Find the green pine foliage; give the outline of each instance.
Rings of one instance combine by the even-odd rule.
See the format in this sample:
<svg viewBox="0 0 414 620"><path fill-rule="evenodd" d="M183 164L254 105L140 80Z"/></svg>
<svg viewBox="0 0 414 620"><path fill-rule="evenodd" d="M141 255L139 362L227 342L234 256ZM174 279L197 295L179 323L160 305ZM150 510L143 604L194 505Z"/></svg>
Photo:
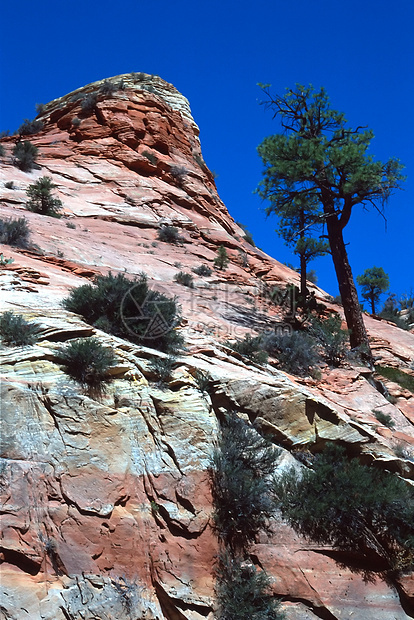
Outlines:
<svg viewBox="0 0 414 620"><path fill-rule="evenodd" d="M264 570L256 568L250 560L244 562L238 557L233 557L230 553L222 552L219 557L216 573L217 584L216 589L218 608L217 620L281 620L286 617L280 609L279 601L270 593L270 579Z"/></svg>
<svg viewBox="0 0 414 620"><path fill-rule="evenodd" d="M24 346L33 344L36 340L37 329L36 326L26 321L22 315L14 313L10 311L6 311L0 315L0 335L3 343L10 346Z"/></svg>
<svg viewBox="0 0 414 620"><path fill-rule="evenodd" d="M108 371L115 363L115 355L111 350L101 344L97 338L84 338L71 342L65 347L60 349L58 354L66 368L66 372L70 377L84 386L95 388L99 387L103 382L109 380Z"/></svg>
<svg viewBox="0 0 414 620"><path fill-rule="evenodd" d="M385 293L389 288L389 276L385 272L383 267L374 267L365 270L363 274L357 277L357 281L362 290L362 297L370 303L372 315L376 313L376 305L378 304L381 294Z"/></svg>
<svg viewBox="0 0 414 620"><path fill-rule="evenodd" d="M58 213L62 208L62 203L60 199L53 197L51 190L57 187L52 181L50 177L45 176L40 178L34 184L30 184L26 192L30 200L26 204L26 208L31 211L40 214L55 217L59 217Z"/></svg>
<svg viewBox="0 0 414 620"><path fill-rule="evenodd" d="M68 310L82 315L87 322L107 332L139 344L169 352L173 352L183 346L183 337L176 331L176 327L180 320L180 311L176 298L170 298L163 294L149 289L147 277L143 272L138 278L129 279L123 274L112 275L110 272L107 276L97 276L93 284L82 285L72 290L69 295L63 302L64 307Z"/></svg>
<svg viewBox="0 0 414 620"><path fill-rule="evenodd" d="M35 164L38 154L38 148L29 141L18 141L14 147L12 152L14 157L14 162L16 166L20 169L25 172L30 172L34 168Z"/></svg>
<svg viewBox="0 0 414 620"><path fill-rule="evenodd" d="M172 226L168 225L163 225L158 231L158 239L161 241L174 244L180 242L182 239L180 235L177 227Z"/></svg>
<svg viewBox="0 0 414 620"><path fill-rule="evenodd" d="M414 489L397 476L373 467L361 465L357 459L347 459L344 448L328 443L323 453L315 458L311 469L305 467L299 476L293 468L274 479L274 496L283 516L296 531L307 538L323 545L331 545L341 551L356 553L372 560L378 570L389 570L414 568Z"/></svg>
<svg viewBox="0 0 414 620"><path fill-rule="evenodd" d="M218 247L217 256L214 260L214 265L215 265L217 269L222 270L226 269L229 263L229 258L226 250L224 246L222 245Z"/></svg>
<svg viewBox="0 0 414 620"><path fill-rule="evenodd" d="M225 546L234 551L246 549L256 538L259 531L266 530L268 522L274 510L270 493L271 485L271 475L274 470L279 451L242 420L232 415L227 418L224 422L218 444L212 456L211 475L214 510L214 520L219 538Z"/></svg>

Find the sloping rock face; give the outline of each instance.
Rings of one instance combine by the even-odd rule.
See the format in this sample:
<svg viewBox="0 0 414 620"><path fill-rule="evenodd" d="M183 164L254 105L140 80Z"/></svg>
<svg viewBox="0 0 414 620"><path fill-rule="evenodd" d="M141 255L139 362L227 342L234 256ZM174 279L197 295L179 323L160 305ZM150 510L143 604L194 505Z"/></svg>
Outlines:
<svg viewBox="0 0 414 620"><path fill-rule="evenodd" d="M18 312L39 328L38 343L29 347L2 347L2 421L0 473L2 510L0 617L10 619L52 620L83 619L213 620L215 610L214 567L217 543L212 524L208 466L223 411L234 410L281 445L280 468L297 462L292 455L299 449L321 450L327 441L337 441L365 460L414 482L414 463L409 454L414 444L414 394L389 381L384 381L393 403L383 395L369 369L350 364L338 369L323 368L321 380L295 378L277 369L277 363L260 367L238 356L224 344L225 339L274 328L280 320L279 310L264 294L265 285L297 284L297 275L244 240L244 231L233 221L218 196L212 175L202 160L198 131L186 99L172 86L157 77L133 73L92 84L47 105L41 115L45 129L29 138L39 149L39 168L27 174L14 166L11 151L16 138L4 138L5 155L0 170L0 218L26 216L33 234L31 248L1 247L4 256L15 261L0 268L2 308ZM367 583L358 571L337 562L332 549L318 547L300 538L283 522L275 517L270 536L260 538L252 551L252 560L270 572L274 594L281 598L288 619L336 618L399 619L413 617L414 584L411 575L402 576L394 589L377 576ZM70 288L91 281L96 274L110 271L135 276L145 270L152 288L179 297L186 351L176 360L171 378L161 384L149 361L164 354L105 334L60 307ZM62 342L93 335L115 351L117 361L107 388L99 394L84 390L64 373L59 352ZM367 316L366 322L378 363L413 375L414 335ZM64 206L61 220L26 211L26 188L37 178L50 175ZM226 248L231 261L228 269L196 277L194 290L174 282L174 274L205 264L212 268L220 244ZM159 241L157 232L165 224L177 226L182 240L177 245ZM380 425L373 410L391 415L393 430ZM196 371L208 373L208 390L200 387ZM336 310L322 290L314 289L319 300Z"/></svg>

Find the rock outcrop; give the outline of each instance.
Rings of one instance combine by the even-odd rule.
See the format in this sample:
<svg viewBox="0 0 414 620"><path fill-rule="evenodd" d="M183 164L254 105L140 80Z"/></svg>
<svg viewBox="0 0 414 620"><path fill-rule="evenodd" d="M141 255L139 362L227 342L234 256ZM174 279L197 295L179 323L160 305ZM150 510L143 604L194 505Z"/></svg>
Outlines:
<svg viewBox="0 0 414 620"><path fill-rule="evenodd" d="M17 311L39 328L38 340L32 347L2 347L1 520L1 618L21 620L114 619L200 620L214 617L215 602L213 566L218 547L212 526L208 467L222 411L231 409L258 425L282 447L281 467L296 461L292 455L299 448L322 449L326 441L338 441L367 462L394 472L414 484L414 460L409 458L414 444L414 394L355 364L337 369L323 368L321 380L289 376L274 365L256 365L230 350L224 342L252 331L272 330L280 320L280 310L264 295L265 287L297 282L297 274L249 244L217 195L213 176L203 161L198 134L187 100L173 87L154 75L130 74L87 86L46 105L40 117L44 128L29 139L39 148L38 167L27 174L13 165L14 136L2 140L5 151L0 170L0 218L26 216L32 233L30 248L1 247L2 253L15 262L0 267L1 309ZM274 594L281 598L288 619L337 618L402 619L414 616L414 580L403 574L392 588L377 574L369 583L351 566L339 565L332 550L301 539L282 521L275 518L270 535L257 541L252 557L271 574ZM152 288L179 298L186 349L176 360L168 383L161 385L149 361L165 354L108 335L61 308L61 302L70 289L109 271L133 277L146 271ZM86 391L65 374L58 351L63 342L92 335L114 350L117 359L111 383L100 395ZM368 316L366 322L377 361L413 376L414 334ZM45 174L53 179L64 208L60 220L26 211L26 188ZM228 269L196 277L194 290L174 282L174 274L205 264L212 267L219 245L225 246L231 262ZM162 225L177 226L181 239L176 245L159 241L157 234ZM393 429L380 425L373 410L389 414L394 424ZM319 301L339 311L322 290L312 287ZM208 373L208 392L200 388L196 371Z"/></svg>

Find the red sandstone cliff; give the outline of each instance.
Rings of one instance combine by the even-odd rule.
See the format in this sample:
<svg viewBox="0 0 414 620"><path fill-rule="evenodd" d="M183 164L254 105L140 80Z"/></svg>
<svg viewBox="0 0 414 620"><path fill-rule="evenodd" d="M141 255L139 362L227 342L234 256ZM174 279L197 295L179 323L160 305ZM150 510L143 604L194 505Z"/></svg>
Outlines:
<svg viewBox="0 0 414 620"><path fill-rule="evenodd" d="M134 74L109 79L116 88L102 93L102 83L92 84L48 104L42 113L43 130L29 138L39 149L39 168L25 174L13 165L11 151L16 138L4 138L0 174L0 217L26 217L32 232L32 247L23 251L3 245L1 252L15 262L0 268L2 308L18 311L38 325L41 339L32 348L2 347L2 566L0 611L4 618L59 619L76 618L155 618L171 620L213 618L214 603L213 563L217 547L210 524L211 500L206 470L218 424L216 415L222 407L234 409L265 426L284 447L281 466L292 461L290 449L335 440L353 445L354 452L413 481L414 462L396 457L396 445L414 446L414 396L388 381L393 405L373 386L368 369L349 365L335 370L324 369L321 381L291 377L271 366L259 367L231 353L222 340L271 325L279 312L260 295L264 284L298 282L296 274L248 243L217 195L214 179L203 162L197 129L186 98L158 77ZM256 544L255 555L272 576L274 592L282 598L288 619L335 618L398 619L413 617L413 577L405 576L394 591L378 576L371 582L335 562L328 550L299 539L287 525L275 519L273 536ZM59 306L69 289L110 270L135 275L145 270L154 288L178 296L183 309L182 331L188 349L179 359L167 390L159 388L147 360L155 353L98 331ZM58 346L69 338L94 334L115 350L118 362L109 389L98 400L87 395L63 373L57 357ZM377 361L413 374L414 335L367 316L366 322ZM61 220L26 211L26 189L37 177L51 176L64 206ZM228 270L195 279L195 289L187 289L172 279L178 271L213 262L219 245L225 245L231 260ZM164 223L179 227L183 242L174 246L157 240L157 232ZM213 387L207 396L193 379L197 368L209 372ZM373 408L389 414L395 423L393 431L377 423ZM315 288L318 297L330 305L324 292ZM96 95L86 110L84 97ZM7 181L14 181L14 189L4 187Z"/></svg>

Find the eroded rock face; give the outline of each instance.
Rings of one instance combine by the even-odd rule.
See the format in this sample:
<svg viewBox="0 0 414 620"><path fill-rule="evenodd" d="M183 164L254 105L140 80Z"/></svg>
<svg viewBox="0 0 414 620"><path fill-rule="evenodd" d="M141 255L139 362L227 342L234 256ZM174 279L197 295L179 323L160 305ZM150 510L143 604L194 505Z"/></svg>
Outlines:
<svg viewBox="0 0 414 620"><path fill-rule="evenodd" d="M161 78L132 74L111 79L114 89L95 83L48 104L42 114L45 128L30 139L39 147L41 168L25 174L12 165L11 153L14 137L3 140L7 152L0 171L0 217L26 217L32 230L32 247L21 250L3 245L1 251L16 262L0 268L2 308L17 311L39 327L39 341L31 347L2 347L2 428L1 441L2 561L0 609L4 618L63 619L73 618L187 620L213 619L215 606L213 566L218 547L212 523L208 467L222 412L231 409L252 422L282 445L280 468L297 462L290 453L303 448L322 449L326 441L339 441L366 460L414 481L414 462L395 453L398 446L410 449L414 443L414 396L394 383L386 382L393 404L379 390L369 370L355 365L323 371L321 381L291 377L272 366L255 366L226 347L223 340L272 327L280 320L279 310L264 296L264 284L297 282L297 274L248 244L218 197L213 178L203 162L197 130L187 100ZM272 586L290 619L333 618L401 619L411 617L413 606L412 576L402 576L396 591L378 577L366 584L360 574L340 565L331 551L298 538L286 524L275 518L271 536L260 538L251 556L272 575ZM188 349L176 360L172 377L162 386L148 361L159 352L103 334L59 306L69 289L110 270L134 276L145 270L153 288L179 297L183 316L181 328ZM117 353L112 382L102 394L89 393L65 375L58 352L63 341L94 335ZM409 373L414 354L414 335L368 317L367 324L379 363L398 367ZM56 219L25 211L26 186L43 175L51 176L64 206L64 218ZM174 274L205 264L212 268L218 245L225 245L231 261L229 269L195 277L194 290L174 282ZM182 240L175 245L159 241L156 233L164 223L178 227ZM395 425L393 430L380 425L372 410L389 413ZM198 369L210 376L207 392L194 380ZM314 288L319 300L333 308L323 291ZM95 93L96 98L89 108L82 102ZM16 189L5 188L4 183L13 180Z"/></svg>

